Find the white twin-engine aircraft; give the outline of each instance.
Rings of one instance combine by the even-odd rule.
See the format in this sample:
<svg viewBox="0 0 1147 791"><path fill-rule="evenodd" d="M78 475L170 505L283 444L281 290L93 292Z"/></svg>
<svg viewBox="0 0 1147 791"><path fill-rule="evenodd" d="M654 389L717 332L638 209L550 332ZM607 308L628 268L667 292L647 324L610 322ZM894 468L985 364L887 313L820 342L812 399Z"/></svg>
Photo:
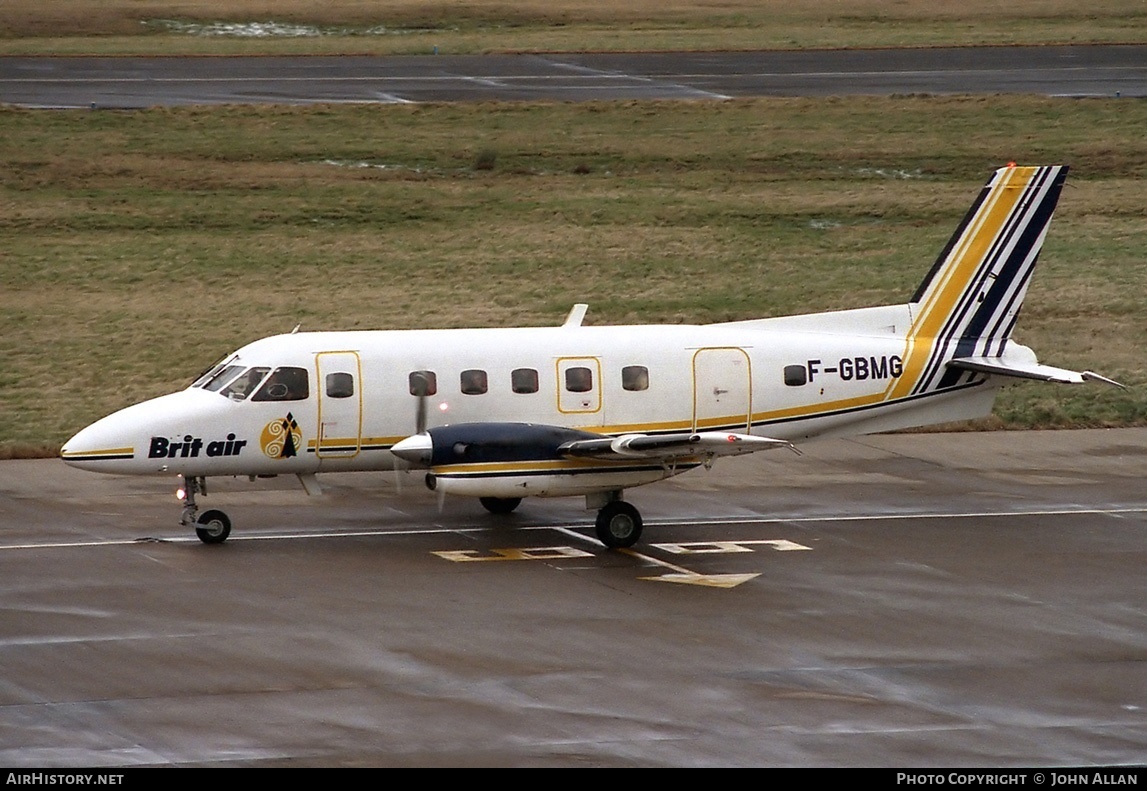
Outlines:
<svg viewBox="0 0 1147 791"><path fill-rule="evenodd" d="M1006 167L995 172L910 302L897 305L697 326L581 326L586 307L577 304L561 327L533 328L292 333L259 340L239 349L184 390L123 409L80 431L63 447L62 456L72 466L104 473L182 475L183 525L193 524L202 542L221 543L230 534L230 519L218 509L200 513L195 499L208 476L296 474L308 494L319 492L315 473L413 468L427 469L426 484L439 493L476 496L490 513L509 513L527 496L585 495L587 509L597 509L596 534L606 547L631 547L642 533L642 516L622 499L623 491L712 463L713 459L781 447L816 437L858 435L988 415L998 386L1012 377L1072 383L1104 377L1040 365L1031 349L1009 340L1068 167Z"/></svg>

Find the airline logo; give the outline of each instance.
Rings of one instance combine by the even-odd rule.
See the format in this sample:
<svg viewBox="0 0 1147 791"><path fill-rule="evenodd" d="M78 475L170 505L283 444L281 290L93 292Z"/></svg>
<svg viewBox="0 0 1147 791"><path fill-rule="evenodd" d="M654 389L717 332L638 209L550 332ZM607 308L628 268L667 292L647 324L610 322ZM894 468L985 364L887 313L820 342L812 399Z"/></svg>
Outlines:
<svg viewBox="0 0 1147 791"><path fill-rule="evenodd" d="M285 418L272 421L265 426L260 437L260 444L264 454L273 459L287 459L297 456L302 445L303 439L302 431L290 412Z"/></svg>
<svg viewBox="0 0 1147 791"><path fill-rule="evenodd" d="M247 444L247 440L237 440L235 433L229 433L225 439L206 442L203 438L186 435L180 440L172 440L166 437L154 436L150 439L148 458L199 458L201 454L210 457L240 456L242 450Z"/></svg>

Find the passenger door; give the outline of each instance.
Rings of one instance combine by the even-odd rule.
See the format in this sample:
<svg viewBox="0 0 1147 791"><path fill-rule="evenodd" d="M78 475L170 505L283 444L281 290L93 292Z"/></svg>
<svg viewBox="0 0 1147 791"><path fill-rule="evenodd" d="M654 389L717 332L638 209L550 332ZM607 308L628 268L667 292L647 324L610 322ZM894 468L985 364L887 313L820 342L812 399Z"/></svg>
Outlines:
<svg viewBox="0 0 1147 791"><path fill-rule="evenodd" d="M694 431L719 430L747 431L751 418L751 362L748 353L743 349L736 347L719 347L698 349L693 358L693 382L694 402L692 426Z"/></svg>
<svg viewBox="0 0 1147 791"><path fill-rule="evenodd" d="M363 397L360 359L356 352L324 352L316 355L316 366L318 374L317 388L319 395L319 429L315 454L321 459L348 458L357 456L361 449L361 434Z"/></svg>

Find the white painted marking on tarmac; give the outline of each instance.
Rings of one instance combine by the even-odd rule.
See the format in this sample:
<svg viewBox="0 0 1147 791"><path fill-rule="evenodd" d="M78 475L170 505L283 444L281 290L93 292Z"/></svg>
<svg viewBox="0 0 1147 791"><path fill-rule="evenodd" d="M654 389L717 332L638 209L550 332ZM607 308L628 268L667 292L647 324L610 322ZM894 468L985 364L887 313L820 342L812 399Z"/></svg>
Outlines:
<svg viewBox="0 0 1147 791"><path fill-rule="evenodd" d="M264 84L361 83L447 86L461 84L480 86L498 90L526 84L545 85L548 91L616 91L621 83L632 83L630 87L649 86L659 90L716 100L729 100L731 96L675 81L676 74L664 78L635 74L614 73L583 69L576 78L565 75L501 75L497 76L467 75L340 76L336 77L288 76L128 77L79 77L66 79L51 77L21 77L0 79L0 84L62 84L69 85L190 84L245 85ZM380 101L393 101L399 103L415 103L392 92L375 91ZM322 97L308 98L307 101L324 102L333 101ZM685 78L701 78L706 75L685 75Z"/></svg>
<svg viewBox="0 0 1147 791"><path fill-rule="evenodd" d="M724 98L728 97L676 82L681 80L767 78L791 79L795 78L842 79L853 77L886 77L909 78L986 74L1021 75L1040 75L1076 72L1123 72L1134 75L1144 71L1147 67L1132 65L1077 67L1042 67L1022 69L977 68L900 70L761 71L730 74L723 71L706 72L702 71L657 75L601 70L590 67L550 61L551 66L575 73L577 77L559 74L466 75L462 74L419 75L415 74L298 76L220 75L187 77L173 76L70 76L0 77L0 84L69 84L244 83L327 83L386 82L433 83L468 82L500 87L511 82L544 82L582 78L592 81L628 81L656 83Z"/></svg>
<svg viewBox="0 0 1147 791"><path fill-rule="evenodd" d="M592 553L572 547L560 546L556 547L510 548L495 548L488 551L473 550L436 551L431 553L443 559L455 562L514 561L527 560L552 560L570 558L595 557Z"/></svg>
<svg viewBox="0 0 1147 791"><path fill-rule="evenodd" d="M834 515L807 517L725 518L686 520L662 523L646 521L646 525L666 524L671 525L687 524L696 525L773 524L880 521L914 519L948 519L1038 516L1083 515L1115 515L1147 513L1147 507L1126 507L1106 509L1036 509L1012 511L1005 511L916 513L912 512L862 515Z"/></svg>
<svg viewBox="0 0 1147 791"><path fill-rule="evenodd" d="M618 552L634 557L652 564L670 569L672 573L654 576L640 577L641 580L695 585L707 587L731 588L758 577L760 573L726 574L702 574L638 552L632 549L619 549Z"/></svg>
<svg viewBox="0 0 1147 791"><path fill-rule="evenodd" d="M594 79L627 80L667 88L672 90L695 94L701 97L718 100L730 100L731 96L702 89L694 86L684 85L672 80L721 76L726 75L705 75L701 74L679 75L666 75L671 77L672 81L666 81L660 78L646 75L596 69L578 64L571 64L554 61L547 61L554 67L572 71L583 77ZM532 79L539 80L550 79L550 75L529 75L519 79Z"/></svg>
<svg viewBox="0 0 1147 791"><path fill-rule="evenodd" d="M655 543L650 546L675 554L715 554L748 553L756 551L751 547L761 545L771 546L775 551L792 551L811 550L811 548L794 542L782 539L753 539L755 540L685 542L681 543Z"/></svg>
<svg viewBox="0 0 1147 791"><path fill-rule="evenodd" d="M643 561L649 564L669 569L671 573L654 576L640 577L641 580L696 585L706 587L731 588L758 577L760 573L724 574L702 574L628 548L617 551ZM598 541L571 529L562 527L557 529L566 534L601 547Z"/></svg>
<svg viewBox="0 0 1147 791"><path fill-rule="evenodd" d="M487 87L500 88L505 88L505 83L501 79L497 79L490 77L464 76L459 78L466 82Z"/></svg>
<svg viewBox="0 0 1147 791"><path fill-rule="evenodd" d="M654 577L640 577L641 580L693 585L729 589L760 576L760 573L726 574L720 574L706 575L691 572L683 574L667 574Z"/></svg>
<svg viewBox="0 0 1147 791"><path fill-rule="evenodd" d="M1076 509L1058 508L1005 511L873 514L865 515L840 515L772 517L740 517L705 519L682 519L645 521L646 527L705 527L729 525L769 525L868 522L925 519L967 519L1048 516L1073 516L1096 515L1119 517L1127 515L1147 514L1147 506L1133 507ZM504 526L442 526L434 528L345 530L294 532L273 532L230 536L226 542L289 540L483 533L495 530L505 530ZM0 551L117 546L147 543L200 543L193 534L168 537L149 537L126 539L93 539L84 541L30 542L15 544L0 544ZM523 526L513 528L517 531L557 531L600 548L600 544L594 537L581 532L591 527L586 523ZM735 541L747 545L749 541Z"/></svg>

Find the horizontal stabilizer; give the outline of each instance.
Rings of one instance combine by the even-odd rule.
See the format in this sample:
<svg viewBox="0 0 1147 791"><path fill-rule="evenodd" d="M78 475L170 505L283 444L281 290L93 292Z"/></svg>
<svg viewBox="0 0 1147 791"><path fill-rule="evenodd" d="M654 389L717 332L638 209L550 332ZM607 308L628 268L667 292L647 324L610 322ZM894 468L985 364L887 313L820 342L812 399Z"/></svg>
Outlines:
<svg viewBox="0 0 1147 791"><path fill-rule="evenodd" d="M1075 384L1087 381L1098 381L1122 388L1126 386L1090 371L1077 372L1045 365L1033 361L1015 360L1006 360L1001 357L967 357L950 360L946 365L951 368L1003 376L1053 382Z"/></svg>
<svg viewBox="0 0 1147 791"><path fill-rule="evenodd" d="M567 457L606 459L611 458L636 458L670 460L700 456L735 456L778 447L787 447L799 453L789 441L728 432L699 432L662 435L628 434L613 438L578 440L563 444L558 450Z"/></svg>

